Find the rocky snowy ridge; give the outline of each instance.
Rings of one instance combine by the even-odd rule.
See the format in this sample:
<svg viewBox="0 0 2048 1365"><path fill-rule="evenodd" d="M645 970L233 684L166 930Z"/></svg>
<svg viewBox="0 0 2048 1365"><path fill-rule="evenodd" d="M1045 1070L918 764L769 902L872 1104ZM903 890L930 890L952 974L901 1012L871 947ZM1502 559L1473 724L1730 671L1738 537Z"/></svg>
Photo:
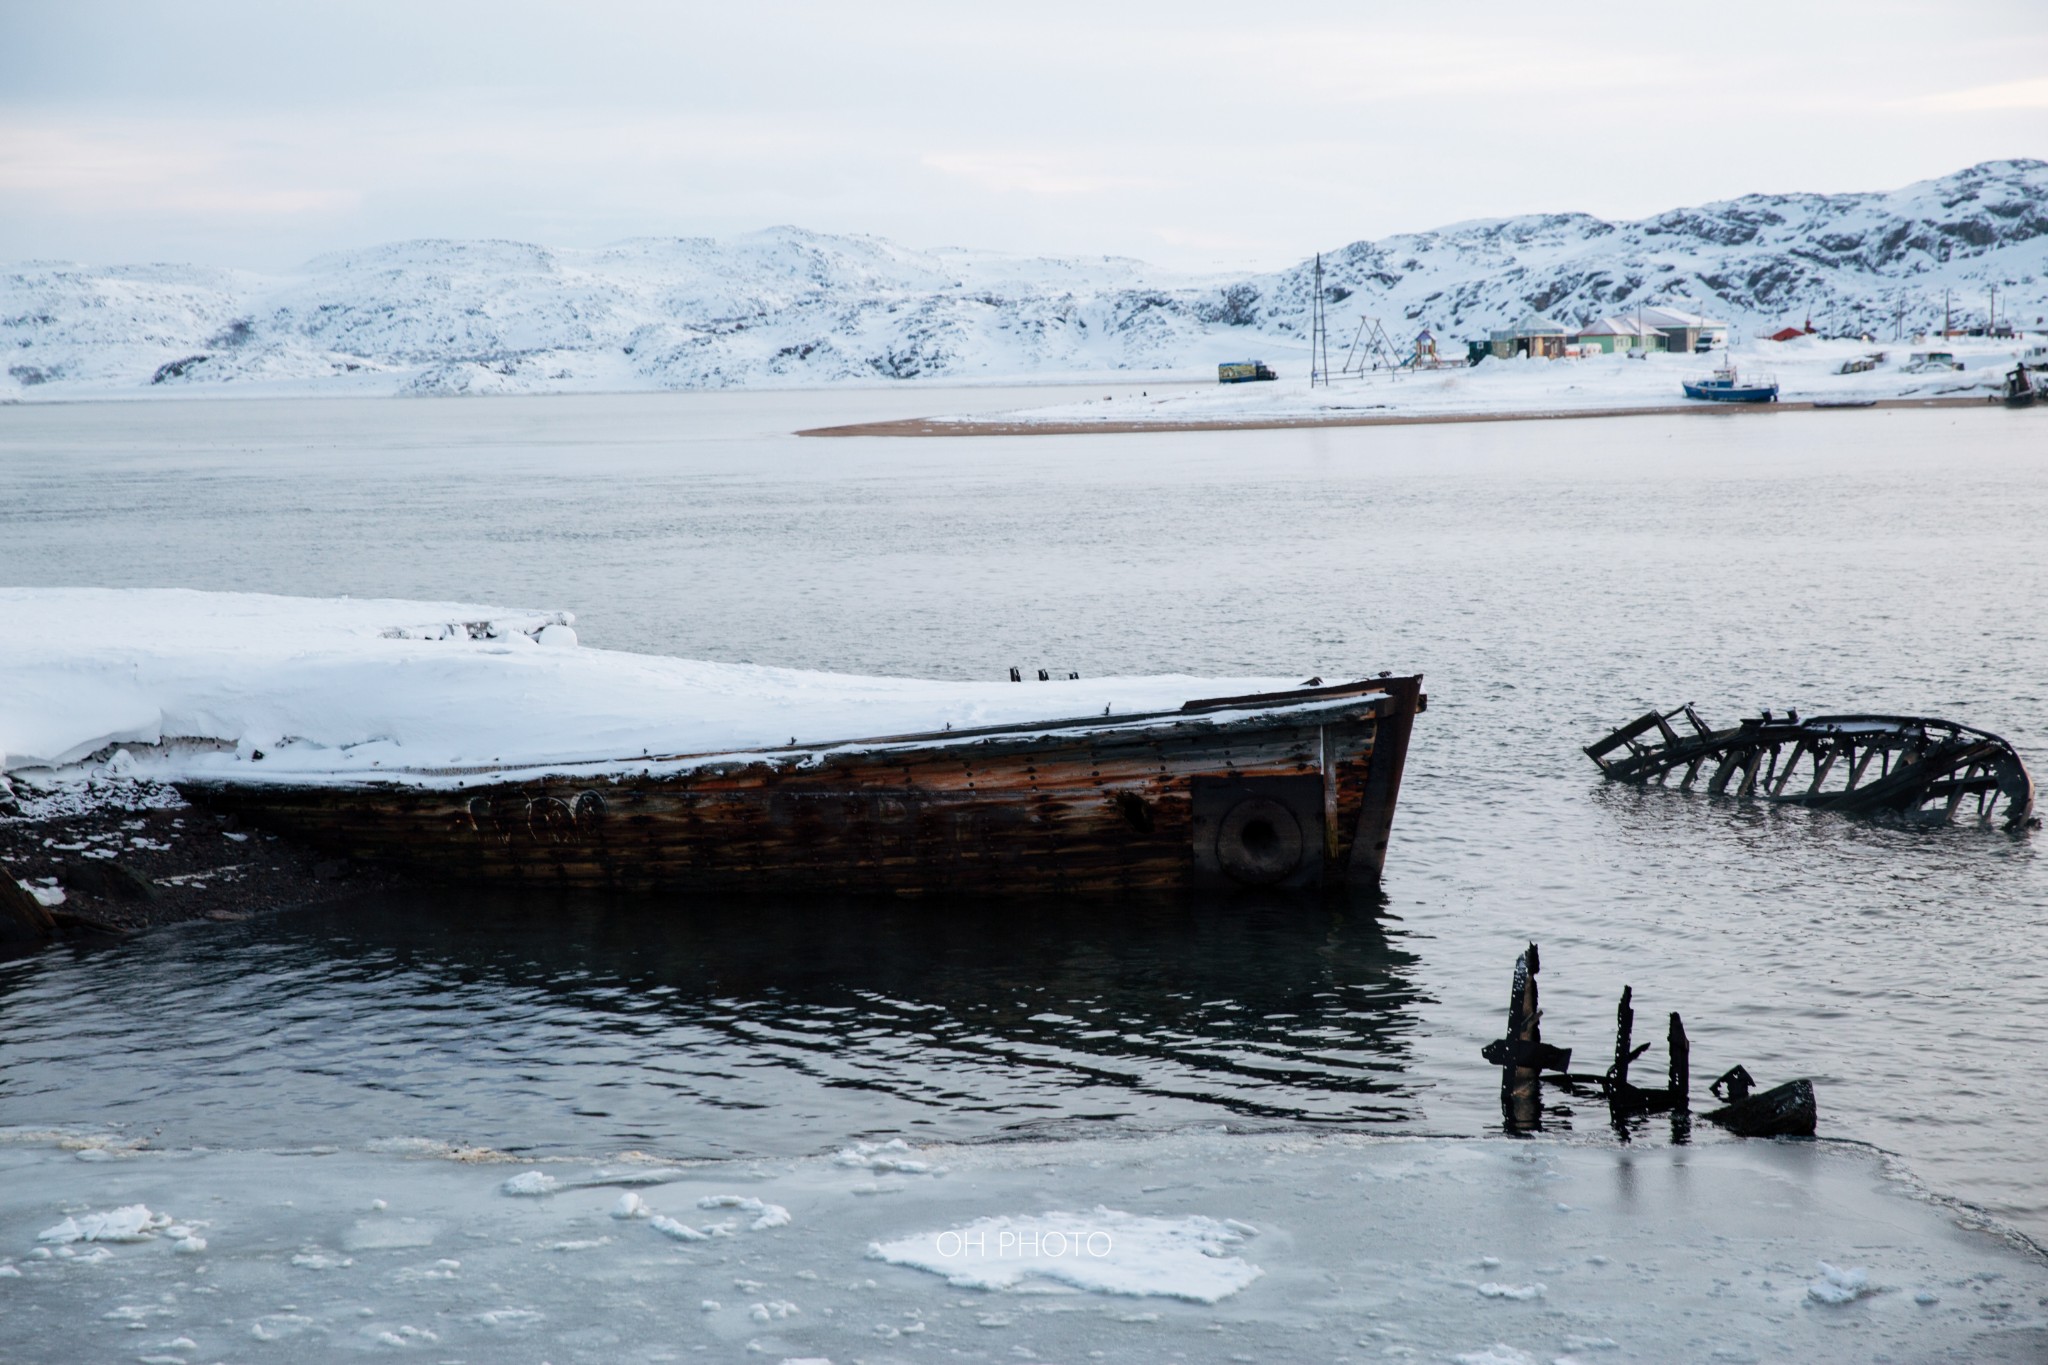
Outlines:
<svg viewBox="0 0 2048 1365"><path fill-rule="evenodd" d="M454 393L741 387L916 379L970 380L1073 375L1113 370L1199 373L1220 359L1301 354L1312 288L1310 265L1232 280L1180 277L1125 258L1027 259L961 250L916 251L876 238L777 228L728 239L638 239L595 250L560 250L506 241L411 241L320 257L289 278L172 264L100 267L51 262L18 263L0 273L0 400L109 394L276 392ZM1808 320L1824 331L1892 336L1897 308L1908 332L1940 322L1944 289L1954 290L1960 317L1981 322L1990 286L2001 290L2000 317L2030 329L2048 313L2048 161L1995 161L1889 193L1754 195L1619 224L1576 213L1492 219L1352 244L1323 256L1333 350L1340 353L1365 312L1401 339L1427 324L1453 344L1536 311L1575 323L1650 301L1720 315L1748 332Z"/></svg>

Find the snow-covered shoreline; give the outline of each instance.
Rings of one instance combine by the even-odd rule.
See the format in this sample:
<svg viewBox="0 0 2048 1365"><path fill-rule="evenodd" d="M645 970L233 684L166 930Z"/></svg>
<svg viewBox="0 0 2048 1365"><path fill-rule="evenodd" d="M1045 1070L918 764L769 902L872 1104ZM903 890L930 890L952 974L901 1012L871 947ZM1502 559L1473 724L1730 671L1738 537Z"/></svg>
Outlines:
<svg viewBox="0 0 2048 1365"><path fill-rule="evenodd" d="M1159 394L1124 392L1072 403L922 420L923 434L1043 430L1066 431L1528 418L1730 410L1683 396L1682 381L1706 373L1729 357L1719 352L1709 355L1594 356L1554 360L1488 358L1476 366L1343 376L1327 386L1310 387L1304 376L1237 385L1184 386ZM1780 384L1780 405L1854 405L1989 400L2035 340L1959 339L1887 345L1806 337L1783 343L1755 342L1733 353L1744 379L1767 377ZM1951 352L1963 369L1914 367L1912 356L1932 351ZM1867 370L1843 373L1843 367L1881 355L1885 358Z"/></svg>
<svg viewBox="0 0 2048 1365"><path fill-rule="evenodd" d="M1080 716L1172 710L1190 698L1278 690L1300 679L1155 677L1025 683L875 678L661 657L582 647L569 613L442 602L297 598L178 590L0 588L0 615L11 637L0 657L0 769L36 785L109 776L164 782L188 780L459 783L465 773L641 769L649 758L679 768L738 752Z"/></svg>

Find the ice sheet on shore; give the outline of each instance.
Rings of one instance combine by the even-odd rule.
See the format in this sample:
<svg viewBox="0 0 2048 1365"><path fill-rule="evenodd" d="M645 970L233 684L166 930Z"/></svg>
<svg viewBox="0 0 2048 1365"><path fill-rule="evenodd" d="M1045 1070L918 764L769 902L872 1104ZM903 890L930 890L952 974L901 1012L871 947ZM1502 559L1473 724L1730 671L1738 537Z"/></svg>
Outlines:
<svg viewBox="0 0 2048 1365"><path fill-rule="evenodd" d="M618 1189L565 1159L549 1199L502 1198L503 1171L429 1151L138 1151L118 1165L80 1165L52 1134L0 1135L0 1266L8 1267L9 1343L23 1359L125 1359L160 1341L191 1340L183 1355L207 1361L268 1361L288 1336L296 1357L437 1339L441 1356L512 1364L710 1359L1107 1358L1220 1362L1239 1359L1585 1360L2038 1361L2048 1343L2048 1273L2038 1252L1888 1178L1879 1155L1849 1144L1708 1140L1685 1147L1209 1132L914 1149L948 1176L908 1182L888 1201L853 1197L870 1172L824 1157L663 1165L664 1183L635 1187L655 1210L787 1208L793 1229L672 1238L652 1219L617 1221ZM181 1256L164 1238L94 1245L67 1259L36 1239L65 1216L130 1206L207 1210L206 1253ZM971 1275L956 1274L966 1249L928 1268L917 1246L972 1229L1021 1234ZM1110 1244L1097 1272L1059 1273L1078 1259L1043 1235L1053 1229Z"/></svg>
<svg viewBox="0 0 2048 1365"><path fill-rule="evenodd" d="M1007 1290L1037 1282L1054 1282L1079 1289L1131 1296L1162 1296L1212 1304L1244 1288L1264 1272L1235 1253L1245 1238L1225 1223L1202 1215L1179 1218L1146 1217L1099 1205L1091 1212L981 1218L962 1226L876 1244L869 1251L875 1259L934 1272L955 1286Z"/></svg>
<svg viewBox="0 0 2048 1365"><path fill-rule="evenodd" d="M129 744L92 771L120 779L371 780L411 773L415 782L458 781L460 769L615 764L642 756L707 755L994 724L1177 708L1186 699L1292 687L1299 678L1116 678L1022 684L866 677L640 655L578 646L570 613L439 602L299 598L195 591L0 588L0 770L56 768Z"/></svg>

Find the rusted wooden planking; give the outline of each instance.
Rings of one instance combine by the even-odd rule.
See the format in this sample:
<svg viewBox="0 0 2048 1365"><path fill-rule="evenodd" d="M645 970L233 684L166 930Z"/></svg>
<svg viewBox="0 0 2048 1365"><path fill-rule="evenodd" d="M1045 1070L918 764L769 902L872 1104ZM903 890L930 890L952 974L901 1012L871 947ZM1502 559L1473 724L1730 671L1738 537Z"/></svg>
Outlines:
<svg viewBox="0 0 2048 1365"><path fill-rule="evenodd" d="M1423 704L1418 677L1284 693L1284 699L1239 698L1192 704L1181 714L913 736L758 755L681 769L509 782L475 781L453 789L387 784L351 787L195 785L192 797L363 860L402 864L443 878L636 891L671 887L821 889L887 892L1042 890L1084 893L1168 889L1197 884L1305 885L1334 880L1375 883L1382 869L1412 717ZM1254 804L1204 822L1196 808L1200 784Z"/></svg>

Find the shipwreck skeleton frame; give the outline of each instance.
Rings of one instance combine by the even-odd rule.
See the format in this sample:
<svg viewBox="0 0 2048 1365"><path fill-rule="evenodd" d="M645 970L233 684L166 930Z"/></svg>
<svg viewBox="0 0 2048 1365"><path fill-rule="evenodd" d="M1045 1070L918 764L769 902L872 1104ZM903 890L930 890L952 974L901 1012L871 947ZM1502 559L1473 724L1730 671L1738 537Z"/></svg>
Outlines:
<svg viewBox="0 0 2048 1365"><path fill-rule="evenodd" d="M1860 814L1886 812L1936 822L1951 821L1972 797L1977 821L1989 824L2002 808L2005 828L2024 828L2034 820L2034 784L2012 745L1990 732L1936 718L1871 715L1753 717L1730 729L1714 730L1687 704L1668 712L1650 712L1584 749L1610 780L1691 788L1706 773L1706 789L1711 795L1760 796L1775 802Z"/></svg>

